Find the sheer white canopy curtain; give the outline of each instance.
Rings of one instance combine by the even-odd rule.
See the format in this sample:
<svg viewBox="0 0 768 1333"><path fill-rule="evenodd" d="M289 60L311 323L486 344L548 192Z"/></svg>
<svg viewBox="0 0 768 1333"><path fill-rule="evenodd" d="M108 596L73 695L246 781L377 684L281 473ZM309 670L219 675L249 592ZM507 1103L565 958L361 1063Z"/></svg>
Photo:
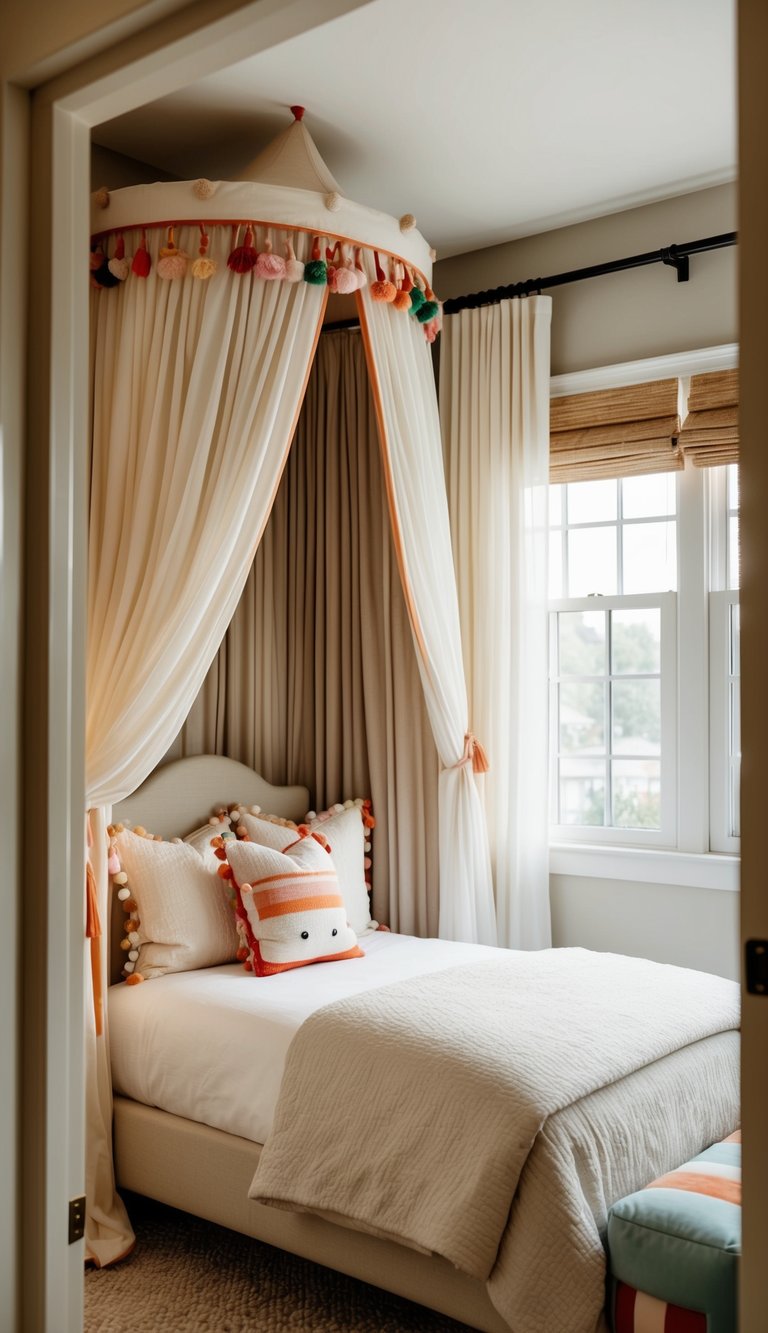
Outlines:
<svg viewBox="0 0 768 1333"><path fill-rule="evenodd" d="M547 794L547 642L546 631L551 297L532 296L446 317L442 331L440 373L440 410L443 428L446 473L470 713L487 743L491 772L483 782L494 882L499 944L515 948L541 948L550 945Z"/></svg>
<svg viewBox="0 0 768 1333"><path fill-rule="evenodd" d="M373 916L405 934L438 934L438 759L429 723L389 523L374 409L361 335L353 329L322 334L289 458L272 513L228 632L173 749L173 754L223 753L253 767L275 784L306 784L318 809L345 797L371 796L377 821L373 862Z"/></svg>
<svg viewBox="0 0 768 1333"><path fill-rule="evenodd" d="M153 263L149 277L93 293L91 358L93 423L89 548L86 765L91 834L90 869L91 899L106 924L108 905L106 831L111 805L133 791L156 765L181 727L231 619L271 508L287 456L325 308L326 289L301 282L245 282L228 268L229 228L212 228L209 256L219 264L216 281L165 281L156 275L161 232L148 234ZM106 1019L96 994L87 1039L89 1078L87 1097L87 1253L99 1266L128 1252L134 1236L115 1190L111 1150L111 1095ZM198 227L179 228L179 247L194 254L200 239ZM107 976L107 935L101 935L101 970Z"/></svg>
<svg viewBox="0 0 768 1333"><path fill-rule="evenodd" d="M484 753L470 728L439 421L431 354L422 332L412 319L400 319L390 307L373 300L367 288L356 293L379 427L385 482L394 542L431 726L443 768L439 781L440 899L439 933L442 938L496 944L496 926L486 820L475 776L486 765Z"/></svg>

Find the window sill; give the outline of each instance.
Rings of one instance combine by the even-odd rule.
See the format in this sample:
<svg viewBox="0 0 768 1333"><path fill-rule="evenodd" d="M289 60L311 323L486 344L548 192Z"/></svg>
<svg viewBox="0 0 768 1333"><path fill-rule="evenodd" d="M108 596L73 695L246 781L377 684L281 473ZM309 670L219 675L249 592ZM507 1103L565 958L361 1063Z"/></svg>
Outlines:
<svg viewBox="0 0 768 1333"><path fill-rule="evenodd" d="M558 844L550 846L550 874L622 880L644 883L666 884L735 892L739 890L740 860L738 856L712 853L700 854L643 848L578 844Z"/></svg>

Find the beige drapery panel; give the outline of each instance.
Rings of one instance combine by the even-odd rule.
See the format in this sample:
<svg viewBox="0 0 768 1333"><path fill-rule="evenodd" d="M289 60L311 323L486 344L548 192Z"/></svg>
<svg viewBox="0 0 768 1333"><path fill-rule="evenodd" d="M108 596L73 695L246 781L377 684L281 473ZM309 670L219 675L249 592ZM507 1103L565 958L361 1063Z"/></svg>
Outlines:
<svg viewBox="0 0 768 1333"><path fill-rule="evenodd" d="M552 398L550 419L550 480L554 483L610 478L683 469L683 456L677 442L680 432L679 381L673 378L618 388Z"/></svg>
<svg viewBox="0 0 768 1333"><path fill-rule="evenodd" d="M687 414L684 419L679 442L686 458L690 458L695 466L714 466L738 462L739 454L738 406L739 398L739 380L738 369L692 375L687 403Z"/></svg>
<svg viewBox="0 0 768 1333"><path fill-rule="evenodd" d="M481 780L493 871L499 944L513 948L544 948L550 945L548 794L547 789L547 675L548 439L551 297L533 296L446 317L441 340L440 399L448 495L470 712L487 743L491 771Z"/></svg>
<svg viewBox="0 0 768 1333"><path fill-rule="evenodd" d="M340 330L322 335L283 481L234 618L173 751L177 754L223 752L257 769L272 782L308 784L318 808L345 797L371 794L377 819L373 860L373 915L405 933L438 933L437 756L428 720L394 553L384 490L375 416L360 333Z"/></svg>
<svg viewBox="0 0 768 1333"><path fill-rule="evenodd" d="M306 284L245 282L225 268L230 237L223 227L212 233L210 252L221 270L214 282L164 281L155 272L111 291L94 292L91 323L93 423L89 542L86 756L87 803L91 809L90 898L105 924L108 918L106 831L111 805L137 788L162 756L187 713L231 619L278 486L323 315L326 291ZM134 1236L115 1188L111 1148L112 1109L106 1016L92 995L87 1008L86 1253L102 1266L127 1253ZM198 245L199 230L184 227L178 244L189 253ZM108 931L101 936L101 974L106 979ZM162 235L155 231L149 242L156 262Z"/></svg>

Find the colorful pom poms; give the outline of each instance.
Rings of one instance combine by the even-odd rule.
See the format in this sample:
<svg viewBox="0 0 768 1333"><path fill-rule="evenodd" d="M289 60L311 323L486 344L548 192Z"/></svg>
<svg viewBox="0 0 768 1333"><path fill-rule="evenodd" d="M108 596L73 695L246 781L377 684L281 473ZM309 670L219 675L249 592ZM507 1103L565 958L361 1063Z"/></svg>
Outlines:
<svg viewBox="0 0 768 1333"><path fill-rule="evenodd" d="M113 276L122 282L126 280L129 274L130 270L129 262L125 257L124 239L122 235L118 235L116 243L114 257L108 261L108 267Z"/></svg>
<svg viewBox="0 0 768 1333"><path fill-rule="evenodd" d="M427 340L430 344L435 341L440 331L440 320L436 318L424 325L424 330Z"/></svg>
<svg viewBox="0 0 768 1333"><path fill-rule="evenodd" d="M122 886L126 884L128 880L128 876L126 872L119 870L114 875L114 881L117 885Z"/></svg>
<svg viewBox="0 0 768 1333"><path fill-rule="evenodd" d="M175 280L184 276L187 268L188 256L175 246L173 227L169 227L166 246L161 249L157 265L157 275L166 280Z"/></svg>
<svg viewBox="0 0 768 1333"><path fill-rule="evenodd" d="M106 186L102 186L94 193L94 202L96 206L102 209L106 209L109 205L110 201L110 194L109 190Z"/></svg>
<svg viewBox="0 0 768 1333"><path fill-rule="evenodd" d="M110 288L118 285L120 279L112 273L105 254L101 249L97 248L91 252L90 265L92 285L103 288ZM98 257L99 263L95 263Z"/></svg>
<svg viewBox="0 0 768 1333"><path fill-rule="evenodd" d="M139 973L134 971L125 978L125 984L130 985L135 985L144 981L144 977Z"/></svg>
<svg viewBox="0 0 768 1333"><path fill-rule="evenodd" d="M321 253L319 237L315 237L313 244L310 261L305 264L304 275L304 281L312 285L325 285L327 281L327 267L325 261L320 258Z"/></svg>
<svg viewBox="0 0 768 1333"><path fill-rule="evenodd" d="M104 262L105 258L103 251L96 247L95 249L91 250L89 258L89 268L92 273L98 270Z"/></svg>
<svg viewBox="0 0 768 1333"><path fill-rule="evenodd" d="M146 278L150 272L151 266L151 258L146 245L146 233L142 229L142 237L140 246L134 255L131 266L133 274L139 277Z"/></svg>
<svg viewBox="0 0 768 1333"><path fill-rule="evenodd" d="M374 251L374 257L376 273L376 281L370 285L370 293L373 300L379 302L392 302L396 295L397 290L393 282L386 279L384 272L380 263L378 253Z"/></svg>
<svg viewBox="0 0 768 1333"><path fill-rule="evenodd" d="M228 267L234 272L241 274L248 273L255 267L258 257L258 253L253 243L253 229L248 225L245 233L243 245L233 249L227 261Z"/></svg>
<svg viewBox="0 0 768 1333"><path fill-rule="evenodd" d="M411 302L410 313L416 315L418 311L425 301L424 292L415 283L411 288L409 293Z"/></svg>
<svg viewBox="0 0 768 1333"><path fill-rule="evenodd" d="M416 312L416 317L421 324L429 324L439 313L439 304L434 300L425 300Z"/></svg>
<svg viewBox="0 0 768 1333"><path fill-rule="evenodd" d="M416 219L414 215L410 213L405 213L399 220L399 225L401 232L406 233L412 230L416 227Z"/></svg>
<svg viewBox="0 0 768 1333"><path fill-rule="evenodd" d="M404 275L401 281L393 302L395 308L399 310L409 310L411 305L410 298L410 291L412 284L411 280L406 269L404 269Z"/></svg>
<svg viewBox="0 0 768 1333"><path fill-rule="evenodd" d="M338 211L341 205L341 195L337 192L330 192L325 197L325 208L333 212Z"/></svg>
<svg viewBox="0 0 768 1333"><path fill-rule="evenodd" d="M331 283L331 272L329 268L329 285L333 291L339 294L348 294L358 289L359 284L356 270L341 249L341 262L333 270L333 283Z"/></svg>
<svg viewBox="0 0 768 1333"><path fill-rule="evenodd" d="M208 280L217 270L217 263L208 257L208 250L210 239L204 227L200 224L200 236L199 257L194 260L191 267L191 273L194 278L201 280Z"/></svg>
<svg viewBox="0 0 768 1333"><path fill-rule="evenodd" d="M194 194L199 198L204 199L210 198L213 194L215 188L211 181L206 178L199 178L194 182L193 189Z"/></svg>
<svg viewBox="0 0 768 1333"><path fill-rule="evenodd" d="M113 876L121 872L121 864L118 856L116 852L112 851L109 855L107 865L108 873Z"/></svg>
<svg viewBox="0 0 768 1333"><path fill-rule="evenodd" d="M304 276L304 263L296 259L292 242L288 238L285 243L285 280L292 282L298 282L302 280Z"/></svg>
<svg viewBox="0 0 768 1333"><path fill-rule="evenodd" d="M361 246L355 247L355 272L358 288L362 288L366 286L368 281L367 276L363 267L361 253Z"/></svg>
<svg viewBox="0 0 768 1333"><path fill-rule="evenodd" d="M283 258L272 253L272 242L268 238L265 243L265 250L259 254L255 267L255 272L258 277L268 280L283 279L286 273L286 266Z"/></svg>

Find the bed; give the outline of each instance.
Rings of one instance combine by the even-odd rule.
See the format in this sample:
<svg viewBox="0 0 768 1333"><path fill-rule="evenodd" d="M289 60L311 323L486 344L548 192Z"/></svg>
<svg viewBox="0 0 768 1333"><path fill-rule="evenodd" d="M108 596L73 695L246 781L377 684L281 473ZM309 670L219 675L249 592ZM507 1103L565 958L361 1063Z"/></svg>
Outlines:
<svg viewBox="0 0 768 1333"><path fill-rule="evenodd" d="M111 987L109 1011L115 1096L115 1157L117 1184L379 1286L491 1333L591 1333L604 1328L602 1234L609 1205L732 1130L738 1121L737 987L718 978L572 950L526 955L376 932L360 939L364 959L303 968L261 981L245 974L238 964L168 974L142 986ZM221 804L248 801L298 822L308 809L306 789L271 787L252 771L227 759L206 756L169 763L113 813L167 837L188 833ZM475 1040L457 1036L482 988L515 1014L516 1029L493 1023ZM376 1123L376 1109L389 1095L416 1133L399 1140L395 1113ZM453 1059L460 1066L449 1096L440 1090L441 1069ZM121 912L114 911L114 977L119 974ZM613 1043L599 1033L606 1008L616 1011ZM515 1101L518 1083L529 1088L523 1109ZM522 1062L507 1075L508 1048ZM323 1127L343 1121L342 1132L330 1135ZM468 1044L475 1069L461 1063ZM528 1103L545 1109L532 1121Z"/></svg>

